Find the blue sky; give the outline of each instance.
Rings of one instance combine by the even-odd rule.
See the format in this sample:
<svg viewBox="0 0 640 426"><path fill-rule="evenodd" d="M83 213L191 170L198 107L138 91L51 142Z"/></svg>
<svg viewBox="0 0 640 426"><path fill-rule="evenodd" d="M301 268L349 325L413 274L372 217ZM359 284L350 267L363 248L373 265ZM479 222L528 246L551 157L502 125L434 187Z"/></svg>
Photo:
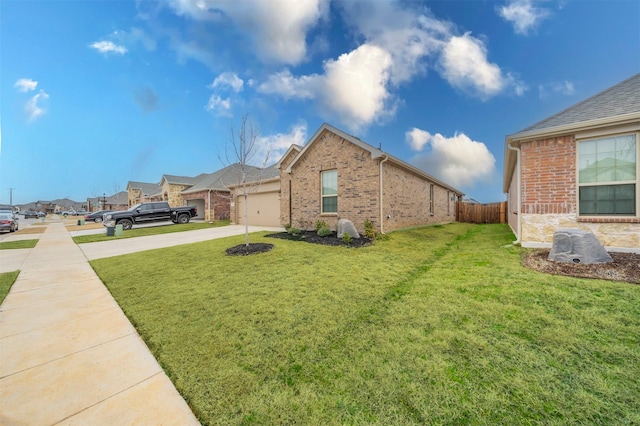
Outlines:
<svg viewBox="0 0 640 426"><path fill-rule="evenodd" d="M163 174L193 176L224 167L219 158L230 141L230 127L236 128L245 114L260 128L258 160L268 151L274 163L291 143L304 144L325 121L428 172L484 203L505 200L501 187L505 137L640 72L640 1L582 0L545 1L527 0L473 1L241 1L191 0L143 1L3 0L0 4L0 100L1 104L0 203L8 203L12 187L14 204L68 197L77 201L126 189L127 181L158 182Z"/></svg>

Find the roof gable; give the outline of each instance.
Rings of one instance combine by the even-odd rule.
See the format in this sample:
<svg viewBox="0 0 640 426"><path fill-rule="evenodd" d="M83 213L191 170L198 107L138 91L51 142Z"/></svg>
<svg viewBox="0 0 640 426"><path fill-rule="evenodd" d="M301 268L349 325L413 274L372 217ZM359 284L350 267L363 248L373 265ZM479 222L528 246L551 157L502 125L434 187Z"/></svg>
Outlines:
<svg viewBox="0 0 640 426"><path fill-rule="evenodd" d="M384 152L366 143L354 136L348 134L324 122L309 140L290 164L285 171L287 173L291 173L292 168L319 139L323 132L328 131L335 134L369 152L370 152L372 159L379 158L385 155Z"/></svg>
<svg viewBox="0 0 640 426"><path fill-rule="evenodd" d="M385 158L407 171L429 181L437 184L459 195L465 195L461 191L449 185L421 170L365 142L354 136L348 134L326 123L324 123L315 133L304 147L293 160L286 169L284 173L291 173L293 166L301 159L310 148L314 144L319 140L321 135L326 131L333 133L367 151L371 154L371 159Z"/></svg>
<svg viewBox="0 0 640 426"><path fill-rule="evenodd" d="M169 184L188 185L193 185L198 177L179 176L173 175L164 174L161 180L161 184L165 182Z"/></svg>
<svg viewBox="0 0 640 426"><path fill-rule="evenodd" d="M160 184L155 183L139 182L129 181L127 188L129 190L137 189L141 191L143 195L148 196L156 195L161 193L161 188Z"/></svg>

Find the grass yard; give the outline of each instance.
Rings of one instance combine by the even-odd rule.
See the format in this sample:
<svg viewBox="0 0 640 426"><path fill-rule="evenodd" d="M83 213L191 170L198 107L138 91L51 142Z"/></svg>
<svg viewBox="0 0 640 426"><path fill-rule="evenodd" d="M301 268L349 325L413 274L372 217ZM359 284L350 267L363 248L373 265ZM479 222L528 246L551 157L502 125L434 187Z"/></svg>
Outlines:
<svg viewBox="0 0 640 426"><path fill-rule="evenodd" d="M243 241L242 236L92 261L94 267L203 425L219 424L639 424L640 417L640 285L546 275L521 267L522 250L509 244L514 238L506 225L451 224L396 232L372 246L354 249L272 239L274 250L255 256L226 257L224 250ZM254 233L252 242L267 241Z"/></svg>
<svg viewBox="0 0 640 426"><path fill-rule="evenodd" d="M19 271L13 271L15 272L0 273L0 305L4 300L9 292L11 287L16 280L19 274Z"/></svg>
<svg viewBox="0 0 640 426"><path fill-rule="evenodd" d="M28 240L18 240L12 241L0 242L0 250L13 249L20 249L31 248L35 247L39 240L37 239L30 239Z"/></svg>
<svg viewBox="0 0 640 426"><path fill-rule="evenodd" d="M198 221L185 224L176 224L164 225L142 228L136 228L135 224L133 229L123 232L122 236L118 237L110 236L106 236L106 228L101 223L100 225L105 231L104 233L79 236L73 237L73 241L78 244L94 242L110 241L116 239L130 238L144 236L164 234L202 229L214 228L229 225L231 220L222 220L220 221L215 221L211 223ZM81 229L82 227L77 228Z"/></svg>

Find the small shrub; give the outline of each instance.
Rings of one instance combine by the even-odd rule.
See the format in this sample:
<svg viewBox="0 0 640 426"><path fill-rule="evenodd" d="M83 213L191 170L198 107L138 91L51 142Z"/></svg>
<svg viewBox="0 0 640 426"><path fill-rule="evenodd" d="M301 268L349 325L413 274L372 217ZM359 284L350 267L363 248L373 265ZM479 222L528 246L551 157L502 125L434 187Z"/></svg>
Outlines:
<svg viewBox="0 0 640 426"><path fill-rule="evenodd" d="M345 232L344 234L343 232L343 236L342 238L344 243L348 245L351 241L352 239L351 235L349 233Z"/></svg>
<svg viewBox="0 0 640 426"><path fill-rule="evenodd" d="M318 231L323 228L327 228L327 226L326 222L322 220L319 220L315 222L315 230Z"/></svg>
<svg viewBox="0 0 640 426"><path fill-rule="evenodd" d="M293 227L289 227L287 230L287 234L288 233L291 235L297 236L298 235L301 233L301 230L297 228Z"/></svg>
<svg viewBox="0 0 640 426"><path fill-rule="evenodd" d="M317 231L317 235L321 237L324 237L332 235L332 233L333 233L329 227L325 226L324 227L320 227Z"/></svg>
<svg viewBox="0 0 640 426"><path fill-rule="evenodd" d="M368 219L367 218L364 222L364 233L365 237L370 238L368 239L374 240L376 236L376 233L372 222Z"/></svg>
<svg viewBox="0 0 640 426"><path fill-rule="evenodd" d="M285 224L284 227L286 232L289 232L290 227L291 229L291 224L289 223L287 224Z"/></svg>

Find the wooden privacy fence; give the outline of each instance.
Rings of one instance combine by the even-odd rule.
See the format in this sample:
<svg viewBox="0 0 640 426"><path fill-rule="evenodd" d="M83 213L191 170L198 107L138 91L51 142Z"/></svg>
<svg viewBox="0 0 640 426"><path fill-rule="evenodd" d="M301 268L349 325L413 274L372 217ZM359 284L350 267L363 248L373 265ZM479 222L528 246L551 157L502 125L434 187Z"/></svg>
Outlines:
<svg viewBox="0 0 640 426"><path fill-rule="evenodd" d="M461 202L457 202L456 209L456 220L459 222L474 223L483 223L487 224L498 223L506 223L507 219L507 201L487 204L476 204Z"/></svg>

